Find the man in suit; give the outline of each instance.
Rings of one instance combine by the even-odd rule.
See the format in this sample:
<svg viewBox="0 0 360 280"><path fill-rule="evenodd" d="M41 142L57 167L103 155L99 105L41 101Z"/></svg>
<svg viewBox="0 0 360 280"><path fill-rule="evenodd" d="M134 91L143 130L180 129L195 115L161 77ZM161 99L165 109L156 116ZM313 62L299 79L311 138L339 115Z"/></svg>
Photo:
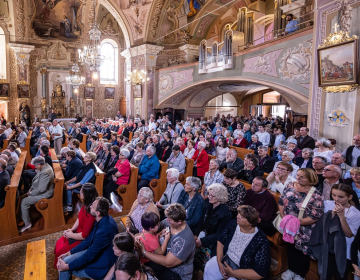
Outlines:
<svg viewBox="0 0 360 280"><path fill-rule="evenodd" d="M360 167L360 134L358 134L353 137L353 141L354 145L350 146L343 151L342 154L346 160L346 164L352 167Z"/></svg>
<svg viewBox="0 0 360 280"><path fill-rule="evenodd" d="M95 217L96 221L90 235L77 246L66 253L60 256L57 265L60 280L68 280L72 279L72 275L79 277L94 279L103 279L115 262L116 258L112 249L114 236L118 233L118 226L112 217L108 215L109 209L109 201L103 197L97 197L90 207L90 214Z"/></svg>
<svg viewBox="0 0 360 280"><path fill-rule="evenodd" d="M7 139L6 134L5 136L4 129L2 128L0 128L0 147L2 150L3 146L4 140Z"/></svg>
<svg viewBox="0 0 360 280"><path fill-rule="evenodd" d="M229 149L226 155L226 157L220 164L219 170L222 171L224 171L224 169L232 169L238 173L244 167L244 163L242 159L237 156L237 151L234 149Z"/></svg>
<svg viewBox="0 0 360 280"><path fill-rule="evenodd" d="M156 149L156 157L157 155L158 159L160 159L162 155L162 147L160 143L160 136L158 135L154 135L153 140L154 146Z"/></svg>
<svg viewBox="0 0 360 280"><path fill-rule="evenodd" d="M10 184L10 176L8 172L6 171L7 163L4 159L0 159L0 209L4 206L6 193L5 188L6 186Z"/></svg>
<svg viewBox="0 0 360 280"><path fill-rule="evenodd" d="M78 158L76 152L72 150L69 150L66 154L66 163L62 164L61 167L64 168L65 168L65 174L64 172L65 181L69 181L70 180L76 176L80 169L83 165L82 161Z"/></svg>
<svg viewBox="0 0 360 280"><path fill-rule="evenodd" d="M36 203L40 200L44 198L51 198L54 193L54 183L53 185L54 177L54 173L52 168L49 164L45 162L45 157L40 156L33 158L32 163L35 167L37 169L37 173L33 179L32 184L26 198L22 199L21 204L21 215L24 225L20 230L20 232L24 232L32 227L30 220L29 211L30 206Z"/></svg>
<svg viewBox="0 0 360 280"><path fill-rule="evenodd" d="M297 147L301 150L305 148L315 149L315 141L313 138L308 135L309 129L306 127L302 127L301 126L300 131L301 136L295 138L297 142Z"/></svg>
<svg viewBox="0 0 360 280"><path fill-rule="evenodd" d="M259 167L264 173L268 173L272 172L275 164L275 159L267 154L268 152L268 147L266 146L260 146L258 147L259 163Z"/></svg>

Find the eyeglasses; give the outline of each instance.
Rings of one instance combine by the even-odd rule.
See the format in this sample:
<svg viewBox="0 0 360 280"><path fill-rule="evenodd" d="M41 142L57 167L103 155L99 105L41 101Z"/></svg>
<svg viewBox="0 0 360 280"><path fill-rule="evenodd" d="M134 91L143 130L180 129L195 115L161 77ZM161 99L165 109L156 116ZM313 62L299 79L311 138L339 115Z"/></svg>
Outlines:
<svg viewBox="0 0 360 280"><path fill-rule="evenodd" d="M277 167L276 169L278 170L285 171L289 171L286 169Z"/></svg>

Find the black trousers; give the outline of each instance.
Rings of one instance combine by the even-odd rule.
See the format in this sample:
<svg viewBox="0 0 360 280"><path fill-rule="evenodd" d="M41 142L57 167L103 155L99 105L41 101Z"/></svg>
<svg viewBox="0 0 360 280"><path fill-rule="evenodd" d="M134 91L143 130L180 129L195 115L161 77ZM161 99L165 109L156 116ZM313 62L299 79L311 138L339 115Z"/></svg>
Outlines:
<svg viewBox="0 0 360 280"><path fill-rule="evenodd" d="M261 222L257 224L257 227L262 230L265 234L269 236L273 236L277 231L277 229L273 226L272 222L266 222L262 220L261 221Z"/></svg>
<svg viewBox="0 0 360 280"><path fill-rule="evenodd" d="M148 262L143 265L145 265L151 268L155 274L158 280L181 280L181 277L176 273L170 269L151 261Z"/></svg>
<svg viewBox="0 0 360 280"><path fill-rule="evenodd" d="M140 180L138 183L137 188L137 192L139 192L139 190L143 187L149 187L150 180L143 179L145 180Z"/></svg>
<svg viewBox="0 0 360 280"><path fill-rule="evenodd" d="M111 204L112 204L111 197L111 193L115 191L120 186L113 181L111 177L104 181L107 182L104 186L103 192L103 196L108 199Z"/></svg>
<svg viewBox="0 0 360 280"><path fill-rule="evenodd" d="M288 264L288 269L295 273L295 274L299 275L303 278L304 278L308 271L310 266L310 257L306 255L301 251L297 249L296 249L294 244L287 243Z"/></svg>
<svg viewBox="0 0 360 280"><path fill-rule="evenodd" d="M335 279L336 280L344 280L348 279L348 274L352 266L351 262L348 258L347 260L345 272L342 278L341 276L340 276L338 271L334 254L329 253L328 258L328 264L327 271L326 280L331 280L333 276Z"/></svg>
<svg viewBox="0 0 360 280"><path fill-rule="evenodd" d="M22 174L22 177L24 185L24 191L26 191L27 192L30 188L30 182L36 175L37 174L34 169L27 169L29 170L25 170ZM18 188L20 191L21 187L21 184L19 184Z"/></svg>

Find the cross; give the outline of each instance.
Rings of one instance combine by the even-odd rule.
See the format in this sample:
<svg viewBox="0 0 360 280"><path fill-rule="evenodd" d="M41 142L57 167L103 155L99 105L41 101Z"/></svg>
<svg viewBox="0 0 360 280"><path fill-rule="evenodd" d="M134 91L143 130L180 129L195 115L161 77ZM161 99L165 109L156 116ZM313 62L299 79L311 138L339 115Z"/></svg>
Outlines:
<svg viewBox="0 0 360 280"><path fill-rule="evenodd" d="M340 27L336 22L332 28L333 30L334 28L334 32L337 33L338 26L339 27Z"/></svg>

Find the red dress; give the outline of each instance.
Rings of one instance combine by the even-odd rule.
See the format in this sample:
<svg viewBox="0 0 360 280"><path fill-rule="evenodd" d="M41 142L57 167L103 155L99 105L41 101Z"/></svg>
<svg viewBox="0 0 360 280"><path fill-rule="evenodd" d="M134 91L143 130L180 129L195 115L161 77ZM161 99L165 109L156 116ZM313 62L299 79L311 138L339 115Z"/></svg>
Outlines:
<svg viewBox="0 0 360 280"><path fill-rule="evenodd" d="M203 177L205 174L209 169L209 161L207 152L203 149L199 155L199 150L196 150L192 158L194 160L194 164L196 160L197 170L197 176Z"/></svg>
<svg viewBox="0 0 360 280"><path fill-rule="evenodd" d="M85 206L83 206L80 211L78 216L79 222L78 228L77 228L76 232L79 233L81 232L84 239L88 237L92 230L95 222L95 217L91 216L90 214L86 212ZM69 251L73 248L77 246L82 241L77 241L71 244L71 246L68 242L68 239L63 236L56 242L56 245L54 251L55 256L54 267L56 268L57 261L59 256Z"/></svg>

